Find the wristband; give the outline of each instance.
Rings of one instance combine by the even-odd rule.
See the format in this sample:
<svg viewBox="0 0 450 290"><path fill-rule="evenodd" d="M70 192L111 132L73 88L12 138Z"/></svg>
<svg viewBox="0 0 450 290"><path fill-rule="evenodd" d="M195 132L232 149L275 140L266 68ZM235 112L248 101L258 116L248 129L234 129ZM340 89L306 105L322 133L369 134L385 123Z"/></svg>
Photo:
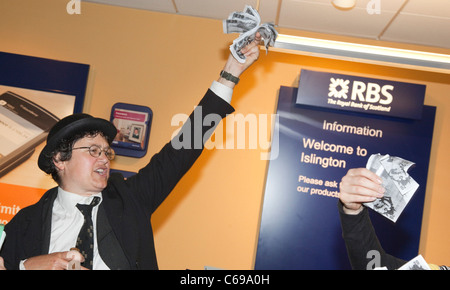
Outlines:
<svg viewBox="0 0 450 290"><path fill-rule="evenodd" d="M220 78L221 77L236 84L239 84L237 83L241 80L237 77L236 77L229 73L223 70L222 70L220 74Z"/></svg>

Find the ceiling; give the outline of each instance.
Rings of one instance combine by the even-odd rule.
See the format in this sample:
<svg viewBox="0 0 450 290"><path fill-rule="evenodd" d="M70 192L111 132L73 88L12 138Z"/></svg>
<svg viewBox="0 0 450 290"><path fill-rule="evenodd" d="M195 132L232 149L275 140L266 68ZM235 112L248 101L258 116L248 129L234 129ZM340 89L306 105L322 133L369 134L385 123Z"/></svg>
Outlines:
<svg viewBox="0 0 450 290"><path fill-rule="evenodd" d="M450 0L357 0L356 6L349 10L339 10L332 5L330 0L176 0L83 0L85 1L176 14L217 19L221 20L226 19L231 12L243 10L246 4L258 8L263 22L273 22L279 27L330 34L342 35L388 41L423 45L450 49Z"/></svg>

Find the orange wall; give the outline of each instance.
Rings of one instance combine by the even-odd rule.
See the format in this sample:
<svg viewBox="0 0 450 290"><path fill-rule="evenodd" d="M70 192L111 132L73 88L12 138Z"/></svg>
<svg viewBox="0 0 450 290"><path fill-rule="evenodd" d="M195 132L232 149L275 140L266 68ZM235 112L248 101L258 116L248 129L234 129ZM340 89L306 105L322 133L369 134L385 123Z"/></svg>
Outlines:
<svg viewBox="0 0 450 290"><path fill-rule="evenodd" d="M113 166L118 169L134 171L143 166L170 138L176 127L171 126L171 118L178 113L190 113L212 81L216 79L228 55L228 46L236 36L222 34L222 21L181 16L100 5L82 2L82 15L67 15L66 9L67 0L1 0L0 5L0 51L91 64L91 71L84 111L99 117L109 118L111 106L117 102L127 102L149 106L154 112L148 155L141 159L118 157ZM160 269L201 269L206 265L227 269L253 269L267 163L260 159L260 149L207 150L154 215L153 220ZM420 251L430 263L450 264L450 237L448 211L450 204L447 183L450 170L450 136L447 132L450 125L450 79L448 75L407 70L271 52L267 56L262 52L259 62L243 75L232 102L238 114L274 114L279 86L296 86L301 68L349 73L421 83L428 85L425 104L437 106L437 113Z"/></svg>

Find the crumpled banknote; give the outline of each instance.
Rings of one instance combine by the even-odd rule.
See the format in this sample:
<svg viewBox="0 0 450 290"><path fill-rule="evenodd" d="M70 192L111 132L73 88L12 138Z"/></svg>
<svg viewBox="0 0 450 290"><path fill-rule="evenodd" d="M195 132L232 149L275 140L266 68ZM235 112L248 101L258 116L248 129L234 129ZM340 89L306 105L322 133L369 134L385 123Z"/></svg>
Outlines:
<svg viewBox="0 0 450 290"><path fill-rule="evenodd" d="M374 154L370 156L366 166L366 168L375 173L382 178L384 187L386 191L383 197L372 202L363 204L394 222L396 222L398 218L420 185L407 173L415 164L412 162L401 158L388 155Z"/></svg>
<svg viewBox="0 0 450 290"><path fill-rule="evenodd" d="M232 12L228 18L223 21L223 29L224 33L240 33L240 37L236 38L230 46L230 50L232 54L240 63L244 63L246 59L245 55L241 53L241 49L254 41L256 33L259 32L264 42L267 54L269 46L273 46L278 35L278 33L275 29L273 23L267 23L261 24L261 19L257 10L247 4L243 12Z"/></svg>

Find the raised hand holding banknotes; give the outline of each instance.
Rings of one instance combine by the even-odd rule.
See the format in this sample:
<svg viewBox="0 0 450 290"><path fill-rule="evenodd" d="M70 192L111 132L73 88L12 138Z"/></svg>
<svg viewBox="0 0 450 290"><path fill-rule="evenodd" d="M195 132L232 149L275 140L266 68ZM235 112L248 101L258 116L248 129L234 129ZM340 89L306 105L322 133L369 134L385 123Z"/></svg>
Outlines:
<svg viewBox="0 0 450 290"><path fill-rule="evenodd" d="M232 45L230 46L230 50L233 56L241 63L245 63L246 57L242 50L245 47L256 40L257 32L264 41L267 53L269 46L273 46L278 35L277 31L275 29L273 24L267 23L260 25L261 19L257 10L252 7L247 5L243 12L232 12L227 19L223 21L223 27L224 33L240 33L240 36L234 40Z"/></svg>
<svg viewBox="0 0 450 290"><path fill-rule="evenodd" d="M362 204L370 208L396 223L399 217L414 194L419 186L407 172L414 164L413 162L397 157L387 155L373 154L369 159L365 168L350 169L346 175L342 178L340 185L340 199L344 206L344 211L348 214L358 214L362 209Z"/></svg>
<svg viewBox="0 0 450 290"><path fill-rule="evenodd" d="M376 154L372 154L367 163L366 168L375 173L382 178L383 182L382 186L386 189L384 196L380 199L363 204L394 222L396 222L400 215L404 210L419 186L419 184L408 174L408 170L415 164L412 162L395 156Z"/></svg>
<svg viewBox="0 0 450 290"><path fill-rule="evenodd" d="M355 215L360 213L363 208L363 203L372 202L379 198L384 197L385 189L382 185L382 179L373 172L365 168L355 168L349 170L340 183L340 200L343 205L343 209L346 214Z"/></svg>
<svg viewBox="0 0 450 290"><path fill-rule="evenodd" d="M259 58L259 50L258 45L261 40L261 37L259 33L256 33L254 41L249 44L241 49L241 53L245 56L245 61L242 63L237 60L232 54L230 54L221 74L221 76L218 80L218 82L223 84L231 88L235 86L239 80L240 75L249 67ZM230 81L230 79L226 77L223 73L231 75L231 77L237 79L236 81Z"/></svg>

